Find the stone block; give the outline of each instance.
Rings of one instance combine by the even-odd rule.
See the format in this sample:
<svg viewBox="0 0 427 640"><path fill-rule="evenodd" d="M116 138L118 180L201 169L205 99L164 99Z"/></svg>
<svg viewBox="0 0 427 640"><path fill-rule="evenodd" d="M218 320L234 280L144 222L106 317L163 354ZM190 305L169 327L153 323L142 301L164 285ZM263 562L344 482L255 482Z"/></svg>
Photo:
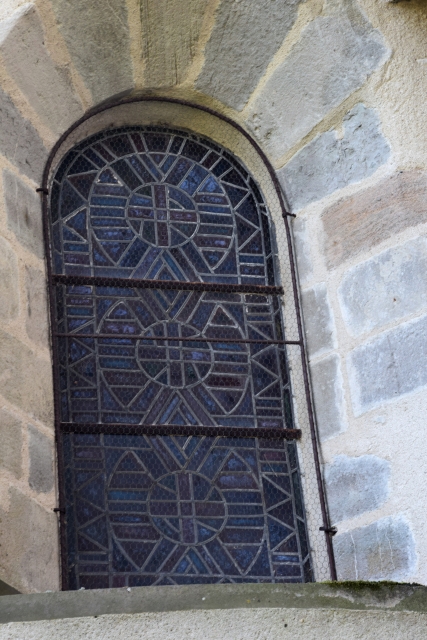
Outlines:
<svg viewBox="0 0 427 640"><path fill-rule="evenodd" d="M292 227L296 261L297 261L298 275L300 283L303 283L309 280L313 274L313 266L310 248L310 241L307 229L307 224L304 218L298 218L293 219Z"/></svg>
<svg viewBox="0 0 427 640"><path fill-rule="evenodd" d="M337 435L345 429L344 406L344 400L339 355L333 354L325 358L310 365L313 395L318 429L320 440L323 441Z"/></svg>
<svg viewBox="0 0 427 640"><path fill-rule="evenodd" d="M44 508L12 486L9 490L10 496L10 506L8 511L0 508L0 571L2 576L7 582L20 591L26 592L31 591L42 592L48 590L59 590L59 583L57 517L52 511Z"/></svg>
<svg viewBox="0 0 427 640"><path fill-rule="evenodd" d="M197 89L214 97L234 109L241 110L258 84L268 65L294 23L297 16L298 6L301 0L288 0L284 3L267 0L258 0L255 6L252 0L241 0L237 2L230 0L224 0L219 7L210 39L205 48L205 62L196 84Z"/></svg>
<svg viewBox="0 0 427 640"><path fill-rule="evenodd" d="M292 210L297 210L350 184L361 180L371 175L387 161L391 149L381 133L379 118L375 111L359 103L343 119L344 136L340 139L336 131L331 130L316 137L304 147L277 173Z"/></svg>
<svg viewBox="0 0 427 640"><path fill-rule="evenodd" d="M405 323L392 330L383 333L378 337L354 349L348 356L348 367L352 400L355 415L359 415L388 401L393 400L427 385L427 315L419 319Z"/></svg>
<svg viewBox="0 0 427 640"><path fill-rule="evenodd" d="M343 317L350 333L355 336L381 327L390 322L418 312L427 307L427 238L420 238L390 249L367 261L347 271L338 290Z"/></svg>
<svg viewBox="0 0 427 640"><path fill-rule="evenodd" d="M427 222L427 172L417 171L407 171L394 174L382 180L376 185L341 200L324 211L322 217L324 232L324 250L328 268L332 270L348 259L368 251L373 247L407 228Z"/></svg>
<svg viewBox="0 0 427 640"><path fill-rule="evenodd" d="M362 13L356 2L349 0L341 3L327 3L323 14L308 24L282 64L275 69L250 109L248 125L274 158L280 158L319 123L330 110L338 105L365 82L368 76L386 59L387 51L379 31L374 29Z"/></svg>
<svg viewBox="0 0 427 640"><path fill-rule="evenodd" d="M31 267L26 266L26 282L27 304L26 330L30 339L44 347L48 348L48 315L47 294L46 290L47 284L45 273Z"/></svg>
<svg viewBox="0 0 427 640"><path fill-rule="evenodd" d="M126 0L114 0L114 2L87 2L87 0L50 0L57 17L58 25L66 43L74 64L91 93L95 104L132 89L134 85L133 78L127 7Z"/></svg>
<svg viewBox="0 0 427 640"><path fill-rule="evenodd" d="M329 303L326 286L323 282L303 291L301 297L304 319L304 324L308 353L310 357L314 357L334 348L336 343L335 338L335 328L332 310Z"/></svg>
<svg viewBox="0 0 427 640"><path fill-rule="evenodd" d="M28 425L28 440L30 467L29 476L29 485L34 491L46 493L50 492L54 486L54 473L53 469L54 459L54 453L53 440L38 431L36 427Z"/></svg>
<svg viewBox="0 0 427 640"><path fill-rule="evenodd" d="M0 319L5 320L10 320L16 317L19 312L19 284L18 263L17 258L10 244L5 239L0 237Z"/></svg>
<svg viewBox="0 0 427 640"><path fill-rule="evenodd" d="M0 469L5 469L10 472L20 479L22 472L22 425L21 421L3 407L0 411Z"/></svg>
<svg viewBox="0 0 427 640"><path fill-rule="evenodd" d="M369 525L349 531L334 537L333 542L338 576L338 580L364 580L371 581L386 580L403 581L407 580L415 570L416 560L415 544L413 535L408 522L403 516L392 516L377 521Z"/></svg>
<svg viewBox="0 0 427 640"><path fill-rule="evenodd" d="M333 524L358 516L366 512L375 510L384 504L388 496L389 491L390 463L386 460L373 455L365 455L358 457L349 457L345 455L339 455L334 457L332 464L325 465L324 474L325 485L330 517Z"/></svg>
<svg viewBox="0 0 427 640"><path fill-rule="evenodd" d="M27 412L31 416L39 419L49 425L53 424L53 399L51 365L49 361L42 359L32 350L13 336L4 331L0 330L0 392L8 401Z"/></svg>
<svg viewBox="0 0 427 640"><path fill-rule="evenodd" d="M15 234L20 243L40 258L44 258L43 230L42 221L42 209L40 197L35 191L24 183L18 176L6 169L3 172L3 186L8 226Z"/></svg>
<svg viewBox="0 0 427 640"><path fill-rule="evenodd" d="M0 87L0 154L2 154L23 173L39 184L41 180L44 167L48 156L48 152L41 139L37 131L29 121L23 117L10 98Z"/></svg>
<svg viewBox="0 0 427 640"><path fill-rule="evenodd" d="M55 133L60 134L83 114L82 106L74 92L68 68L56 65L45 46L43 28L39 15L34 5L28 3L17 9L11 17L4 21L0 22L0 55L9 74L41 118Z"/></svg>
<svg viewBox="0 0 427 640"><path fill-rule="evenodd" d="M144 79L147 86L152 87L169 87L181 83L185 80L187 72L196 52L196 46L207 7L205 0L156 0L156 2L140 2L141 27L143 34L143 48L145 64L144 69Z"/></svg>

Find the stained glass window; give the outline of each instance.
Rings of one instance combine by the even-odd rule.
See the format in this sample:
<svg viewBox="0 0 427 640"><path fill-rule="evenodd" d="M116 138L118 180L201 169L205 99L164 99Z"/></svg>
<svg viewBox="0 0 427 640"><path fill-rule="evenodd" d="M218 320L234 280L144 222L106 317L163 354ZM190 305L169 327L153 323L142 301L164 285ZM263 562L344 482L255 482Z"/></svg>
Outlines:
<svg viewBox="0 0 427 640"><path fill-rule="evenodd" d="M68 588L231 582L300 582L312 580L296 453L291 396L281 311L281 288L276 275L274 240L269 214L259 187L238 159L207 139L186 132L153 127L130 127L102 132L79 144L65 156L50 187L51 257L54 298L54 343L58 354L56 388L60 437L60 484L65 507L63 554Z"/></svg>

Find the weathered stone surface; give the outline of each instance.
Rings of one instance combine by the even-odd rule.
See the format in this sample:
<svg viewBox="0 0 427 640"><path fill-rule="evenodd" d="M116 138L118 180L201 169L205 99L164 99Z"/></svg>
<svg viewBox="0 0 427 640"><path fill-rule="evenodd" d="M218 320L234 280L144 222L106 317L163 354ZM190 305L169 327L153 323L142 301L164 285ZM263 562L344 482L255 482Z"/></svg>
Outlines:
<svg viewBox="0 0 427 640"><path fill-rule="evenodd" d="M333 460L332 464L325 465L324 477L330 517L333 524L348 519L353 518L365 512L374 510L381 506L386 500L389 492L390 463L386 460L373 455L365 455L358 457L349 457L345 455L337 455Z"/></svg>
<svg viewBox="0 0 427 640"><path fill-rule="evenodd" d="M4 320L10 320L17 316L19 312L19 284L18 263L17 258L11 246L5 239L0 237L0 318Z"/></svg>
<svg viewBox="0 0 427 640"><path fill-rule="evenodd" d="M44 273L36 269L26 266L26 279L27 307L26 330L29 337L36 342L45 347L48 347L48 313L46 289L46 277Z"/></svg>
<svg viewBox="0 0 427 640"><path fill-rule="evenodd" d="M70 52L73 62L93 96L95 103L102 101L133 88L132 61L130 51L130 42L126 0L116 0L112 3L106 2L93 2L89 3L85 0L50 0L57 15L58 24Z"/></svg>
<svg viewBox="0 0 427 640"><path fill-rule="evenodd" d="M380 34L366 19L355 2L330 3L326 13L314 19L304 30L300 38L284 61L272 74L250 111L249 126L274 157L279 158L308 133L331 109L339 104L355 90L360 87L384 58L387 51Z"/></svg>
<svg viewBox="0 0 427 640"><path fill-rule="evenodd" d="M206 0L158 0L154 2L143 0L140 6L144 58L145 62L144 71L144 78L148 87L166 87L178 84L185 80L186 73L195 55L195 48L200 32L206 8Z"/></svg>
<svg viewBox="0 0 427 640"><path fill-rule="evenodd" d="M320 283L302 292L302 305L304 317L304 324L307 343L307 348L309 356L313 357L321 354L335 347L334 326L334 319L328 298L326 284Z"/></svg>
<svg viewBox="0 0 427 640"><path fill-rule="evenodd" d="M302 218L294 218L292 226L294 244L298 270L298 274L300 283L303 283L309 280L313 274L313 266L310 248L310 244L306 221Z"/></svg>
<svg viewBox="0 0 427 640"><path fill-rule="evenodd" d="M53 408L52 387L51 366L49 362L41 359L30 349L16 338L5 332L0 330L0 393L9 401L35 417L50 425L53 419Z"/></svg>
<svg viewBox="0 0 427 640"><path fill-rule="evenodd" d="M427 306L427 238L420 238L388 250L373 258L347 271L338 291L344 319L351 334L356 336L384 325L392 321L420 311Z"/></svg>
<svg viewBox="0 0 427 640"><path fill-rule="evenodd" d="M5 469L11 472L18 478L22 475L22 426L21 421L3 407L0 411L0 469Z"/></svg>
<svg viewBox="0 0 427 640"><path fill-rule="evenodd" d="M297 153L278 173L279 178L292 210L296 210L337 190L367 177L374 173L376 169L387 161L390 151L390 147L381 132L377 113L359 102L343 119L344 135L340 139L336 131L332 130L318 136Z"/></svg>
<svg viewBox="0 0 427 640"><path fill-rule="evenodd" d="M310 365L314 403L320 440L325 440L336 435L344 430L345 426L343 412L343 404L344 400L343 395L342 380L340 366L340 360L337 354L333 354L315 363Z"/></svg>
<svg viewBox="0 0 427 640"><path fill-rule="evenodd" d="M341 200L324 211L322 216L325 238L324 248L328 269L333 269L346 260L367 251L387 239L407 228L427 222L427 172L409 171L399 172L382 180L376 185L347 198Z"/></svg>
<svg viewBox="0 0 427 640"><path fill-rule="evenodd" d="M83 112L82 107L74 92L68 68L57 66L50 56L44 44L44 36L42 23L34 5L28 3L19 8L11 17L0 23L0 54L8 72L41 118L55 133L61 133L70 125L81 116Z"/></svg>
<svg viewBox="0 0 427 640"><path fill-rule="evenodd" d="M0 531L0 572L6 581L20 591L36 591L55 590L59 588L59 583L57 529L57 516L51 511L44 509L13 486L10 490L10 506L8 511L0 509L1 526Z"/></svg>
<svg viewBox="0 0 427 640"><path fill-rule="evenodd" d="M42 220L42 210L40 196L32 189L25 184L18 176L6 169L3 172L3 186L7 217L8 228L14 232L20 243L34 253L41 259L44 255L43 235Z"/></svg>
<svg viewBox="0 0 427 640"><path fill-rule="evenodd" d="M355 414L359 415L381 404L385 401L392 400L427 385L427 315L419 319L405 323L394 329L383 333L373 340L355 349L349 354L348 361L352 400Z"/></svg>
<svg viewBox="0 0 427 640"><path fill-rule="evenodd" d="M279 48L295 21L300 0L288 0L284 3L267 0L260 0L255 4L250 0L241 0L237 2L230 0L224 0L219 7L214 28L205 50L205 63L196 84L196 88L239 110L243 108L265 71L272 57Z"/></svg>
<svg viewBox="0 0 427 640"><path fill-rule="evenodd" d="M30 465L29 480L29 485L34 491L46 493L51 491L54 486L54 477L53 466L54 454L53 441L41 433L35 426L28 425L28 440Z"/></svg>
<svg viewBox="0 0 427 640"><path fill-rule="evenodd" d="M407 580L415 568L416 558L414 538L409 525L405 518L401 516L394 516L381 519L369 525L335 536L333 540L338 576L338 580Z"/></svg>
<svg viewBox="0 0 427 640"><path fill-rule="evenodd" d="M0 88L0 153L4 155L8 160L14 164L25 174L37 182L40 182L44 166L48 156L48 152L36 130L30 122L24 118L13 103L10 97Z"/></svg>

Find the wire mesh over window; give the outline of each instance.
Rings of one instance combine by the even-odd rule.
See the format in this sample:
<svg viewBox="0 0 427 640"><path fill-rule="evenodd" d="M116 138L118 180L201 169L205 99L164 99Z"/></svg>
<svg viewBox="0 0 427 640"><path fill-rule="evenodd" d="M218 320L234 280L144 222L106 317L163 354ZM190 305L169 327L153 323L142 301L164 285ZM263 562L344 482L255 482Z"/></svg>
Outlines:
<svg viewBox="0 0 427 640"><path fill-rule="evenodd" d="M74 147L63 159L51 185L50 235L56 350L58 354L56 395L60 409L60 462L67 531L62 540L67 567L67 585L71 589L142 585L235 582L304 582L312 578L294 438L299 435L293 424L291 393L281 310L281 287L277 275L269 213L258 185L235 157L206 138L183 131L152 127L129 127L100 133Z"/></svg>

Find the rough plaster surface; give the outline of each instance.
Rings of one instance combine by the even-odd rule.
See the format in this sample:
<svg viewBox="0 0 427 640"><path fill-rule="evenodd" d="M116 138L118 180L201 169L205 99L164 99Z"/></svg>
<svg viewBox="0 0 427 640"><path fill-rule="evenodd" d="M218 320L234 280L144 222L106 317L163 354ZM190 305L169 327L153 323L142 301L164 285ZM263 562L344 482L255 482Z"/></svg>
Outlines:
<svg viewBox="0 0 427 640"><path fill-rule="evenodd" d="M403 637L408 640L418 640L425 634L427 623L426 614L401 612L371 612L337 610L277 609L240 610L190 611L180 612L112 615L51 621L9 623L0 626L0 640L44 640L48 637L57 638L64 637L70 640L82 640L87 638L105 640L154 640L160 637L165 640L178 640L186 638L207 638L211 640L277 640L289 637L302 640L318 640L322 638L377 640L386 640Z"/></svg>
<svg viewBox="0 0 427 640"><path fill-rule="evenodd" d="M333 543L339 580L404 580L407 575L413 573L416 563L416 555L414 538L408 522L403 516L394 516L379 520L371 524L334 537Z"/></svg>
<svg viewBox="0 0 427 640"><path fill-rule="evenodd" d="M0 392L6 399L32 416L41 420L51 426L53 417L51 364L48 360L41 359L35 352L15 337L4 331L0 330Z"/></svg>
<svg viewBox="0 0 427 640"><path fill-rule="evenodd" d="M340 201L326 209L322 214L324 233L324 249L328 268L333 269L343 262L365 252L405 229L427 222L427 173L423 171L402 171L382 180L377 184Z"/></svg>
<svg viewBox="0 0 427 640"><path fill-rule="evenodd" d="M427 239L423 237L390 249L367 261L347 271L339 289L339 298L344 319L350 333L356 336L383 326L394 320L400 319L420 311L427 306Z"/></svg>
<svg viewBox="0 0 427 640"><path fill-rule="evenodd" d="M325 283L320 283L309 289L303 290L301 299L304 317L304 325L307 343L307 350L310 357L318 356L327 351L332 349L336 346L334 320L332 310L328 298L327 289Z"/></svg>
<svg viewBox="0 0 427 640"><path fill-rule="evenodd" d="M127 20L127 5L126 0L117 0L113 2L87 2L87 0L51 0L58 21L58 25L65 40L74 64L92 95L95 103L99 102L133 88L132 60L130 54L130 43L129 28Z"/></svg>
<svg viewBox="0 0 427 640"><path fill-rule="evenodd" d="M250 108L249 125L274 158L279 158L302 138L334 107L340 103L363 83L385 56L386 50L381 34L373 28L363 15L355 2L349 1L327 4L326 14L315 18L303 31L300 38L282 64L275 69L259 96Z"/></svg>
<svg viewBox="0 0 427 640"><path fill-rule="evenodd" d="M344 401L340 360L338 354L333 354L310 365L314 403L316 412L317 423L320 439L324 440L336 435L345 429L345 424L343 414L343 405Z"/></svg>
<svg viewBox="0 0 427 640"><path fill-rule="evenodd" d="M387 499L389 492L390 464L388 461L372 455L365 455L358 457L351 457L340 455L335 457L332 463L325 466L324 473L325 484L328 497L328 504L331 521L334 524L347 519L353 518L365 512L374 510L381 506Z"/></svg>
<svg viewBox="0 0 427 640"><path fill-rule="evenodd" d="M21 7L8 19L0 23L0 55L8 72L43 121L57 133L61 133L77 119L83 114L82 107L74 92L68 68L57 66L50 56L44 43L43 25L33 3L27 3Z"/></svg>
<svg viewBox="0 0 427 640"><path fill-rule="evenodd" d="M37 257L42 258L44 253L41 204L40 197L36 192L22 181L17 175L6 169L3 172L3 190L7 216L7 220L8 228L12 230L21 244L34 253Z"/></svg>
<svg viewBox="0 0 427 640"><path fill-rule="evenodd" d="M390 148L380 129L380 121L376 112L361 103L348 112L343 121L344 136L339 138L336 131L330 131L318 136L297 153L278 173L281 182L292 210L297 210L308 204L352 183L368 177L387 161L390 153Z"/></svg>
<svg viewBox="0 0 427 640"><path fill-rule="evenodd" d="M256 4L249 0L223 0L219 7L214 27L205 52L205 63L196 84L196 88L238 110L242 109L264 73L268 65L295 21L300 0L286 0L279 2L268 0L258 0Z"/></svg>
<svg viewBox="0 0 427 640"><path fill-rule="evenodd" d="M53 440L44 435L33 425L28 425L28 441L30 466L29 475L29 484L32 489L39 493L46 493L51 491L54 486L53 463L54 459Z"/></svg>
<svg viewBox="0 0 427 640"><path fill-rule="evenodd" d="M354 411L357 416L387 401L394 400L427 384L427 315L420 318L400 325L396 328L383 333L378 337L354 349L349 355L347 363L351 382L351 391Z"/></svg>
<svg viewBox="0 0 427 640"><path fill-rule="evenodd" d="M33 590L37 591L54 590L59 589L57 565L58 560L57 537L57 516L50 510L46 510L13 486L9 490L10 498L8 511L0 508L1 525L0 530L0 575L6 576L9 583L20 591Z"/></svg>
<svg viewBox="0 0 427 640"><path fill-rule="evenodd" d="M8 160L17 166L20 171L37 182L41 180L44 165L47 159L47 151L40 136L32 124L26 119L22 115L14 104L9 96L0 87L0 153L4 155Z"/></svg>
<svg viewBox="0 0 427 640"><path fill-rule="evenodd" d="M4 408L0 409L0 469L4 469L10 472L19 478L22 472L22 424L19 418L18 418Z"/></svg>
<svg viewBox="0 0 427 640"><path fill-rule="evenodd" d="M18 264L17 257L9 243L4 239L0 237L0 319L8 321L16 317L19 311L19 283Z"/></svg>
<svg viewBox="0 0 427 640"><path fill-rule="evenodd" d="M42 347L49 348L48 331L48 312L46 290L47 286L45 273L30 266L26 266L25 273L25 283L27 299L27 306L26 329L28 337Z"/></svg>

